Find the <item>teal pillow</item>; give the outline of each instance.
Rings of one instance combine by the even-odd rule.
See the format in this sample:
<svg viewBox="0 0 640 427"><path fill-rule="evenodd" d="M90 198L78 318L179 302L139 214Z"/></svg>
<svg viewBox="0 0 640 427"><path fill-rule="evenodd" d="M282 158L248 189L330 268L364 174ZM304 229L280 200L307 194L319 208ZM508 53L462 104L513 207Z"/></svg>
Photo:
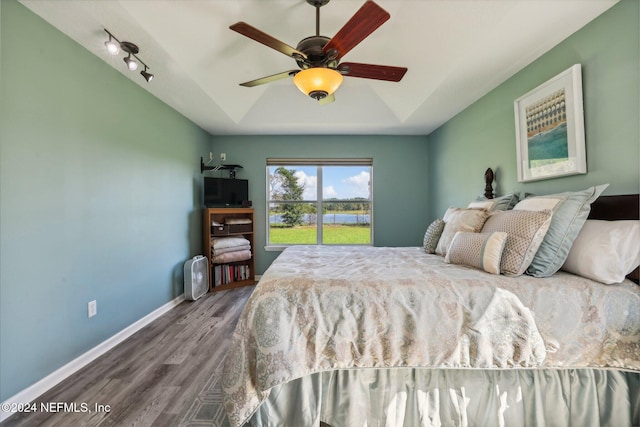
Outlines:
<svg viewBox="0 0 640 427"><path fill-rule="evenodd" d="M439 240L441 236L444 229L445 223L442 219L438 218L429 225L425 233L423 240L423 247L426 253L430 254L434 254Z"/></svg>
<svg viewBox="0 0 640 427"><path fill-rule="evenodd" d="M506 195L493 198L494 199L489 199L484 196L477 197L474 201L469 204L468 208L482 208L486 209L490 211L502 211L511 210L518 203L519 199L519 193L511 193Z"/></svg>
<svg viewBox="0 0 640 427"><path fill-rule="evenodd" d="M550 277L562 267L577 236L584 224L590 211L590 206L609 185L605 184L600 186L592 187L582 191L574 192L568 192L543 196L529 197L519 202L513 209L518 210L535 210L552 209L553 214L549 228L543 240L530 265L526 270L526 274L536 277Z"/></svg>

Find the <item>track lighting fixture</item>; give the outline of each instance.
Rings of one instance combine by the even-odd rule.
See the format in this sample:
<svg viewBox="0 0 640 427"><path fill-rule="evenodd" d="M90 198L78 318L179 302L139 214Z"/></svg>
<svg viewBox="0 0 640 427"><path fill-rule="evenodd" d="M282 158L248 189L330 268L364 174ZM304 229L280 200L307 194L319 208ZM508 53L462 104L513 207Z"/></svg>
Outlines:
<svg viewBox="0 0 640 427"><path fill-rule="evenodd" d="M117 55L122 50L128 55L123 60L129 70L134 71L138 68L138 62L144 66L144 70L140 74L144 77L147 82L149 82L153 79L154 75L148 72L149 67L137 56L139 49L137 45L131 42L125 41L120 42L114 35L104 28L104 30L109 36L109 40L105 44L107 51L110 55Z"/></svg>

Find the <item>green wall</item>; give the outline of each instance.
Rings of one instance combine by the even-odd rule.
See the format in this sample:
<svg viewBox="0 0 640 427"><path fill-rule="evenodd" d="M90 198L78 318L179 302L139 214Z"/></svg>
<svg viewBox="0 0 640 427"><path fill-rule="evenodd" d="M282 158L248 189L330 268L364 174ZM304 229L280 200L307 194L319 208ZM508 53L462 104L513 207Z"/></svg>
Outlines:
<svg viewBox="0 0 640 427"><path fill-rule="evenodd" d="M374 243L378 246L420 245L426 224L451 205L462 205L483 192L483 171L490 166L496 170L498 194L513 191L543 193L574 189L610 182L609 194L639 192L639 8L637 0L624 0L428 136L211 136L23 7L14 0L0 0L0 401L6 400L182 293L182 267L185 260L201 251L200 233L201 189L199 158L225 151L228 163L242 164L238 177L250 180L250 196L256 210L256 272L262 274L279 252L265 252L265 161L267 157L373 157ZM575 63L582 63L589 174L523 184L516 181L513 100ZM87 319L87 301L98 300L98 316Z"/></svg>
<svg viewBox="0 0 640 427"><path fill-rule="evenodd" d="M199 157L210 151L210 135L198 127L13 0L0 1L1 32L0 103L0 401L4 401L183 293L182 269L184 261L200 252L200 220L201 192ZM98 315L88 319L87 302L97 299ZM160 77L151 84L162 84Z"/></svg>
<svg viewBox="0 0 640 427"><path fill-rule="evenodd" d="M581 189L604 183L611 183L605 194L637 193L640 189L639 82L640 52L639 21L639 2L635 0L623 0L452 119L428 136L429 154L429 185L431 200L429 215L431 219L441 216L449 205L466 206L473 198L482 193L483 174L487 167L493 167L496 173L498 195L518 190L539 194ZM517 183L515 132L513 101L527 92L576 63L582 64L583 90L588 174L526 183Z"/></svg>
<svg viewBox="0 0 640 427"><path fill-rule="evenodd" d="M373 197L374 245L379 246L415 246L421 244L425 229L428 224L426 216L429 196L426 183L428 179L426 164L427 154L426 137L422 136L213 136L213 151L217 160L222 151L228 156L225 163L242 165L243 169L239 170L237 178L249 179L249 196L253 203L256 233L254 237L256 272L261 275L280 252L265 252L266 238L266 161L267 157L290 158L329 158L342 157L349 158L368 157L373 158ZM215 172L212 176L228 176L227 172Z"/></svg>

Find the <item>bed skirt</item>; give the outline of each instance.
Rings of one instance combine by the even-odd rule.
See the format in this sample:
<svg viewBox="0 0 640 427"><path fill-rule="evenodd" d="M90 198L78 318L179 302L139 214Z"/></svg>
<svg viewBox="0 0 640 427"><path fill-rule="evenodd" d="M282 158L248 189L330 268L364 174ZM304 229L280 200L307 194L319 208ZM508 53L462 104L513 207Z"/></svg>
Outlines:
<svg viewBox="0 0 640 427"><path fill-rule="evenodd" d="M640 373L596 369L538 370L534 369L500 370L447 369L440 370L403 368L384 369L360 369L319 372L272 388L268 399L258 409L249 422L250 426L318 426L321 421L333 427L419 427L471 427L516 426L559 427L640 426Z"/></svg>

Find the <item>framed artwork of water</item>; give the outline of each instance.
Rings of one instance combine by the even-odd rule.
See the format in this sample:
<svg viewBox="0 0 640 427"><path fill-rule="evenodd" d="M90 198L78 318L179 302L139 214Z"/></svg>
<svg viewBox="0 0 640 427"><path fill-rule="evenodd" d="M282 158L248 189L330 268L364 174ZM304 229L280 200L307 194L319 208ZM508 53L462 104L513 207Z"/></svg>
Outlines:
<svg viewBox="0 0 640 427"><path fill-rule="evenodd" d="M539 180L577 174L587 173L586 163L581 64L576 64L514 101L516 137L518 182L523 182Z"/></svg>

